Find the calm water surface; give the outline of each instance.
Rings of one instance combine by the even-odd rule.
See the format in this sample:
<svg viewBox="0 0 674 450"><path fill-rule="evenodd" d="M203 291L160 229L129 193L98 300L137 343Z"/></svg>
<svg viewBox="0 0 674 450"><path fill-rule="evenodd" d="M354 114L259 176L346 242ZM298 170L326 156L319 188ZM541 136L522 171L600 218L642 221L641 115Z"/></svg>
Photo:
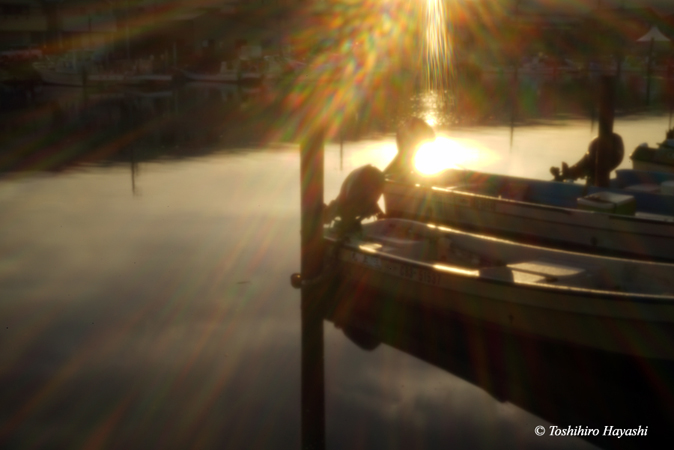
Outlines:
<svg viewBox="0 0 674 450"><path fill-rule="evenodd" d="M80 90L46 90L47 101L6 116L2 156L5 170L0 177L0 447L16 449L44 448L177 449L195 448L270 449L300 448L300 294L290 286L289 275L299 270L299 154L297 142L282 129L272 133L255 118L245 92L182 91L172 96L129 94L86 103ZM326 440L329 449L511 448L576 449L639 443L638 438L592 442L573 437L537 437L535 426L616 425L602 421L615 407L587 394L604 382L578 366L585 390L549 382L559 398L572 398L569 414L551 399L544 409L525 401L528 383L521 380L508 390L495 390L450 355L441 360L385 341L370 352L362 349L331 321L325 321ZM519 123L512 135L507 122L438 125L438 134L456 143L459 164L474 169L549 180L549 166L578 160L597 131L589 118L576 115ZM431 120L439 117L432 99L390 117L383 116L360 128L352 125L342 146L336 139L326 145L325 199L334 199L345 175L365 163L383 168L396 151L392 125L403 115L424 114ZM637 144L660 142L670 122L667 110L618 116L615 129L623 136L628 154ZM666 373L644 368L657 394L645 403L671 399L673 381ZM627 417L628 426L651 426L651 434L669 422L659 414L659 419ZM633 404L618 391L613 399L627 412ZM547 391L545 376L530 396ZM537 361L529 361L530 376L536 372ZM593 412L584 416L584 397ZM203 108L211 100L217 110Z"/></svg>

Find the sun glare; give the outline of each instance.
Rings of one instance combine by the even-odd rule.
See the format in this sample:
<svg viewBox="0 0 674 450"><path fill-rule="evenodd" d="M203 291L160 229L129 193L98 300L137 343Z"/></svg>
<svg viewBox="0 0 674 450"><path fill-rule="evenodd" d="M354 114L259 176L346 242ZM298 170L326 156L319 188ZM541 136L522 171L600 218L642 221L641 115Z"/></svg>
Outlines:
<svg viewBox="0 0 674 450"><path fill-rule="evenodd" d="M426 68L426 77L427 87L434 89L438 88L445 89L448 81L446 79L447 62L452 60L452 49L449 43L446 29L447 25L446 13L443 0L427 0L426 7L426 35L424 41L425 46Z"/></svg>
<svg viewBox="0 0 674 450"><path fill-rule="evenodd" d="M416 154L414 162L416 171L423 175L433 175L447 169L458 168L463 168L468 164L476 162L486 155L476 146L469 141L462 141L439 136L434 141L425 143L420 146Z"/></svg>

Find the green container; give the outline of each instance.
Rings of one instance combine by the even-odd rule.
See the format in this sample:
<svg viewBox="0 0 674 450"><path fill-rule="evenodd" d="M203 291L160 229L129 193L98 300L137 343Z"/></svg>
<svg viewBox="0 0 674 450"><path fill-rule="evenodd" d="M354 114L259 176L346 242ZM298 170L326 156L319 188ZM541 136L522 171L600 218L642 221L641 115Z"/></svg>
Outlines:
<svg viewBox="0 0 674 450"><path fill-rule="evenodd" d="M577 199L577 205L579 209L601 212L615 214L630 215L634 215L636 211L636 203L633 196L608 192L600 192Z"/></svg>

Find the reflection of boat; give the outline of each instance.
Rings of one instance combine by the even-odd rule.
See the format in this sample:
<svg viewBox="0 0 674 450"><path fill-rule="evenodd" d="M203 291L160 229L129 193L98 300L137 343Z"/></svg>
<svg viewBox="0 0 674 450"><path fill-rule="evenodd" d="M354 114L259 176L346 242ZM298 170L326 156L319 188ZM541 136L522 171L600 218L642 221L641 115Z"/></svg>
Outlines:
<svg viewBox="0 0 674 450"><path fill-rule="evenodd" d="M204 82L188 82L183 87L183 89L189 91L192 97L204 100L211 99L215 96L224 102L238 101L240 98L240 87L236 84Z"/></svg>
<svg viewBox="0 0 674 450"><path fill-rule="evenodd" d="M517 334L633 356L674 360L674 265L610 258L525 245L400 219L384 219L362 225L362 230L342 236L332 227L326 231L327 263L335 266L340 281L351 284L355 289L370 288L396 296L407 296L415 302L489 324Z"/></svg>
<svg viewBox="0 0 674 450"><path fill-rule="evenodd" d="M133 85L156 86L166 86L172 84L176 79L176 74L174 70L168 67L157 67L154 60L150 59L142 59L137 61L132 73L127 75L124 80L125 84Z"/></svg>
<svg viewBox="0 0 674 450"><path fill-rule="evenodd" d="M645 143L638 146L630 156L634 169L648 171L669 172L674 174L674 131L670 130L667 134L667 138L655 148L651 148Z"/></svg>
<svg viewBox="0 0 674 450"><path fill-rule="evenodd" d="M511 237L522 238L532 243L554 245L648 258L674 260L674 196L650 192L638 183L633 186L621 186L624 189L588 187L578 184L538 180L470 171L449 169L433 180L432 185L415 185L392 181L386 183L384 194L387 215L394 217L404 217L447 224L487 233L496 233ZM629 182L627 175L621 175L622 182Z"/></svg>
<svg viewBox="0 0 674 450"><path fill-rule="evenodd" d="M131 89L127 89L122 92L126 95L130 97L145 98L170 98L174 96L174 90L149 90Z"/></svg>
<svg viewBox="0 0 674 450"><path fill-rule="evenodd" d="M587 433L575 435L602 448L638 449L656 447L655 443L667 438L673 419L671 405L674 388L674 368L670 362L630 359L608 353L525 338L498 330L478 321L469 321L399 296L381 295L374 290L358 289L338 285L330 288L337 293L323 314L324 318L343 331L348 338L363 350L369 351L383 344L403 352L446 372L447 389L469 395L464 382L477 386L492 396L493 402L480 402L488 411L516 406L552 425L545 426L546 436L531 436L538 445L528 445L522 441L518 448L540 448L559 445L559 439L565 439L564 447L575 448L572 436L550 436L550 426L557 426L562 429L599 429L595 436ZM616 428L635 429L648 427L647 434L629 439L603 434L607 425ZM464 414L463 403L444 403L443 418ZM521 429L521 423L511 415L514 430ZM434 396L441 397L444 391L434 389ZM433 377L439 377L438 372L432 371Z"/></svg>
<svg viewBox="0 0 674 450"><path fill-rule="evenodd" d="M122 73L114 73L102 71L96 60L96 53L92 50L72 50L53 60L46 58L42 61L36 62L33 65L34 69L39 73L44 83L71 86L83 86L86 78L87 84L100 85L115 84L120 83L126 80L126 75Z"/></svg>
<svg viewBox="0 0 674 450"><path fill-rule="evenodd" d="M181 69L181 73L190 81L224 83L237 83L239 80L239 63L234 61L230 62L224 61L221 62L219 71L215 73L209 73L197 72L189 70Z"/></svg>
<svg viewBox="0 0 674 450"><path fill-rule="evenodd" d="M250 96L258 94L262 92L263 88L257 85L253 86L249 86L226 83L196 82L188 82L183 87L184 89L194 93L199 97L203 97L205 99L212 99L214 94L224 102L231 102L240 101L243 96Z"/></svg>
<svg viewBox="0 0 674 450"><path fill-rule="evenodd" d="M263 60L255 59L241 59L240 63L239 80L240 83L249 84L254 84L261 83L264 77L264 64Z"/></svg>
<svg viewBox="0 0 674 450"><path fill-rule="evenodd" d="M218 83L229 83L258 84L264 79L277 79L292 73L303 65L303 64L288 59L280 55L269 55L262 58L247 59L243 58L237 61L222 62L219 71L215 73L209 73L197 72L184 69L180 71L188 80L192 81Z"/></svg>
<svg viewBox="0 0 674 450"><path fill-rule="evenodd" d="M123 81L123 84L139 86L166 86L172 84L175 78L173 73L137 73L126 77Z"/></svg>

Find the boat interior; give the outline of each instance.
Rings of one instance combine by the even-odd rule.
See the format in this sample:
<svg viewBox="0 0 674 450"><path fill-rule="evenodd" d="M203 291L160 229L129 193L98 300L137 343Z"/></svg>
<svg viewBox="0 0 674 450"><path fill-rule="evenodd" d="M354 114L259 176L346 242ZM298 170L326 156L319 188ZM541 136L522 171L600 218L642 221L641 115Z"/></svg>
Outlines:
<svg viewBox="0 0 674 450"><path fill-rule="evenodd" d="M634 261L568 252L527 245L403 219L384 219L365 224L357 246L365 252L394 256L413 262L420 262L439 271L459 273L470 276L519 283L532 283L554 286L626 293L661 295L674 291L674 265Z"/></svg>

